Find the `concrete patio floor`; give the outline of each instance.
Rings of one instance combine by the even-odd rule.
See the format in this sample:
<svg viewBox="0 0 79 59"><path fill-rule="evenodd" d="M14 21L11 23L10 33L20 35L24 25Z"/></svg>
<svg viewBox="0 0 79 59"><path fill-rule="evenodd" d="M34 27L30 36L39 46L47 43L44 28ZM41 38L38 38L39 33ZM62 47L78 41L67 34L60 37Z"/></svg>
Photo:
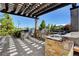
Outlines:
<svg viewBox="0 0 79 59"><path fill-rule="evenodd" d="M45 55L44 50L44 44L45 42L34 39L36 38L30 37L29 38L29 39L26 38L22 40L20 38L8 37L4 37L1 39L5 42L2 44L0 44L0 56L44 56Z"/></svg>

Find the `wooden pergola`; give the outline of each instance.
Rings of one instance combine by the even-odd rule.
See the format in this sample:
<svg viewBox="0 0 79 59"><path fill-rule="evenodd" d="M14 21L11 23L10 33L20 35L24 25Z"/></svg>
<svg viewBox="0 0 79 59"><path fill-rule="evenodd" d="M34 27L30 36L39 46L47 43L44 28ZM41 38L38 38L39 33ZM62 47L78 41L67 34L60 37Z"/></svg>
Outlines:
<svg viewBox="0 0 79 59"><path fill-rule="evenodd" d="M37 37L37 31L36 33L37 27L37 20L39 19L39 15L40 16L47 13L55 10L68 5L72 4L72 6L71 10L76 9L77 8L76 3L0 3L0 12L5 13L16 15L20 16L27 17L35 19L35 37ZM75 51L79 52L79 46L78 48L74 48L75 50ZM76 18L77 18L77 17L76 16Z"/></svg>
<svg viewBox="0 0 79 59"><path fill-rule="evenodd" d="M37 21L39 18L38 19L39 16L49 12L52 11L53 11L60 8L65 6L70 4L68 3L0 3L0 12L7 13L11 14L16 15L27 17L35 19L35 38L36 36L37 22Z"/></svg>

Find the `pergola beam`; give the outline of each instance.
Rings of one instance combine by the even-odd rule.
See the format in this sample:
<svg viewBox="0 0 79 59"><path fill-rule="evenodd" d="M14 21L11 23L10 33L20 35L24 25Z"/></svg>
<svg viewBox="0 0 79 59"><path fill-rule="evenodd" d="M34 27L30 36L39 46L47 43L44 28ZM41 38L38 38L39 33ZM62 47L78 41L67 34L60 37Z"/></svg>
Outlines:
<svg viewBox="0 0 79 59"><path fill-rule="evenodd" d="M42 10L40 10L42 11L34 14L37 16L42 13L50 9L58 6L59 5L61 4L59 4L53 3L55 4L51 4ZM53 5L53 6L52 7L52 5Z"/></svg>
<svg viewBox="0 0 79 59"><path fill-rule="evenodd" d="M57 4L54 6L51 5L51 6L43 11L40 12L36 14L37 18L39 16L47 13L55 10L65 6L69 5L69 3L60 4L62 3L58 4Z"/></svg>
<svg viewBox="0 0 79 59"><path fill-rule="evenodd" d="M51 11L53 11L64 6L69 5L66 3L67 4L59 3L41 3L43 4L39 3L4 3L4 5L2 6L4 6L1 12L12 14L21 16L33 18L37 18L38 16L42 15Z"/></svg>
<svg viewBox="0 0 79 59"><path fill-rule="evenodd" d="M11 13L10 12L0 11L0 12L5 13L6 13L14 15L26 17L34 19L37 19L34 17L30 17L22 15L16 14L11 12Z"/></svg>

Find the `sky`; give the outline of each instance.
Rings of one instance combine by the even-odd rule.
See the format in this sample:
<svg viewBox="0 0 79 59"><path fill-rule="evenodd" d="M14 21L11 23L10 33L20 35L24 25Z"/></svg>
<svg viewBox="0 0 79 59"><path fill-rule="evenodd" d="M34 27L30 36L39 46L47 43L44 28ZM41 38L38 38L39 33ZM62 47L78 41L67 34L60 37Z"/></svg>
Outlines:
<svg viewBox="0 0 79 59"><path fill-rule="evenodd" d="M55 25L61 25L70 24L71 19L70 12L71 5L67 5L69 6L66 6L62 8L56 10L43 15L39 17L38 23L38 27L42 21L43 20L45 20L47 26L49 24L55 24L53 25L57 24ZM34 26L34 19L26 17L19 16L13 15L10 16L14 19L13 20L14 24L17 28L19 24L19 27L24 28L24 27L28 27L33 28ZM0 19L2 17L2 13L0 13Z"/></svg>

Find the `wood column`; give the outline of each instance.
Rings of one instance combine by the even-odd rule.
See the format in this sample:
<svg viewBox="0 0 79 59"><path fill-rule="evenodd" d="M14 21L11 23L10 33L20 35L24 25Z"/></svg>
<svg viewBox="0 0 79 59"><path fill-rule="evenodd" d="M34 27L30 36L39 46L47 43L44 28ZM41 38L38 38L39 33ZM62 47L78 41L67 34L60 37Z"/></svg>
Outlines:
<svg viewBox="0 0 79 59"><path fill-rule="evenodd" d="M34 37L37 38L37 24L38 18L36 18L35 21L35 28Z"/></svg>

